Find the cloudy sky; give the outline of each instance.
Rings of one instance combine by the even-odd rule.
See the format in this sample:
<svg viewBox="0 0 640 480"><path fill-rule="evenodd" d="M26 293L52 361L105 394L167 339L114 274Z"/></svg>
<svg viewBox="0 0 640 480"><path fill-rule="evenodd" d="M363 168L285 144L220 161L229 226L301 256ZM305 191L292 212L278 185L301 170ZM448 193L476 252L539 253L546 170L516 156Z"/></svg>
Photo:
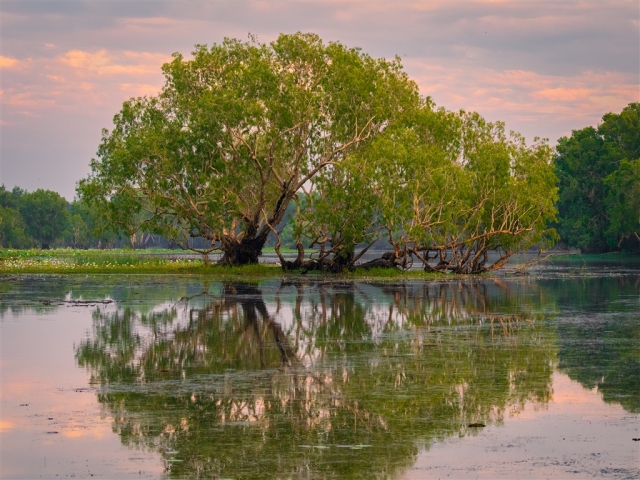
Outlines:
<svg viewBox="0 0 640 480"><path fill-rule="evenodd" d="M530 141L536 136L549 138L552 143L577 128L597 124L604 112L618 112L629 103L640 101L640 7L637 0L538 0L292 1L117 1L1 1L0 6L0 124L1 132L0 183L11 189L15 184L30 191L39 188L54 189L71 201L77 181L89 173L88 161L95 156L102 128L110 128L112 118L127 97L157 94L163 83L160 67L174 51L188 55L194 44L215 44L227 37L246 39L249 31L266 43L281 33L316 32L324 39L359 47L375 57L400 56L409 75L417 81L423 94L431 96L437 104L452 109L476 110L488 119L505 121L508 129L519 131Z"/></svg>

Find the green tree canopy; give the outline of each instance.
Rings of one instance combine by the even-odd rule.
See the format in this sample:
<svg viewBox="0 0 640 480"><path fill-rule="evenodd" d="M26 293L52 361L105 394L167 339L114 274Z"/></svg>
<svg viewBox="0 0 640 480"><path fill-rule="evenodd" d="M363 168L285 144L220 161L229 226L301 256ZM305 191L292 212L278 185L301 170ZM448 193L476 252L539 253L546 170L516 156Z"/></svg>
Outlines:
<svg viewBox="0 0 640 480"><path fill-rule="evenodd" d="M29 240L24 231L25 229L24 222L18 210L6 207L0 206L0 247L17 248L25 248L29 246Z"/></svg>
<svg viewBox="0 0 640 480"><path fill-rule="evenodd" d="M505 134L504 124L486 122L478 113L452 112L436 108L427 98L421 107L386 129L384 133L337 165L320 173L314 183L314 194L298 214L301 231L312 243L320 246L319 258L302 264L312 267L319 263L326 269L339 270L346 266L353 266L367 247L380 238L388 240L394 251L364 266L409 266L416 256L423 262L425 269L463 273L480 273L501 268L512 254L535 245L554 244L556 232L546 226L555 219L556 178L553 172L552 151L545 141L528 146L519 134ZM500 250L500 257L494 262L487 262L490 250ZM365 244L358 254L355 250L357 244Z"/></svg>
<svg viewBox="0 0 640 480"><path fill-rule="evenodd" d="M66 200L57 193L49 190L39 189L33 192L22 194L20 200L20 212L26 224L26 233L32 237L44 248L48 248L55 241L60 238L67 228L68 216L67 204Z"/></svg>
<svg viewBox="0 0 640 480"><path fill-rule="evenodd" d="M619 114L609 113L603 116L603 121L597 128L591 127L573 131L571 137L563 137L557 142L556 171L560 181L560 198L558 204L559 214L558 229L561 239L570 246L579 248L586 252L594 253L620 249L626 246L630 249L640 249L640 240L637 236L640 226L640 213L638 195L640 180L637 174L637 161L640 156L640 103L631 103Z"/></svg>
<svg viewBox="0 0 640 480"><path fill-rule="evenodd" d="M400 62L374 59L356 49L350 49L338 43L324 44L315 34L282 35L269 45L252 40L246 43L228 39L211 47L197 45L191 61L175 53L173 61L162 66L167 82L158 97L130 99L114 119L115 129L105 132L90 177L79 184L79 195L100 208L111 222L132 225L141 210L146 211L144 226L163 234L185 248L191 248L190 238L203 237L211 241L211 248L224 251L223 262L232 264L256 262L268 235L282 220L288 205L300 189L326 167L337 164L389 125L399 113L412 108L418 101L417 86L402 72Z"/></svg>
<svg viewBox="0 0 640 480"><path fill-rule="evenodd" d="M609 219L609 226L606 232L609 246L632 251L640 251L640 158L633 161L621 160L618 169L606 177L604 183L608 193L605 204Z"/></svg>
<svg viewBox="0 0 640 480"><path fill-rule="evenodd" d="M14 187L11 191L6 189L6 188L3 184L0 188L0 206L17 210L19 209L20 199L26 191L25 191L18 187Z"/></svg>
<svg viewBox="0 0 640 480"><path fill-rule="evenodd" d="M100 211L105 222L130 237L142 229L162 234L182 247L206 253L222 250L222 264L256 263L269 234L275 234L282 267L339 271L354 266L365 251L381 237L387 239L395 251L371 265L407 267L418 256L428 270L480 273L502 267L514 252L554 240L554 231L546 227L555 217L556 182L550 147L543 141L528 147L520 135L506 133L504 124L487 122L478 114L437 109L429 98L420 98L416 86L402 70L400 62L376 59L337 43L324 44L315 34L282 35L269 45L227 39L221 45L197 46L190 61L175 53L174 60L162 67L167 81L158 97L130 99L114 119L115 129L104 132L97 159L92 161L92 174L78 185L80 196ZM290 202L297 205L286 236L296 240L299 255L294 262L285 260L280 253L282 221L291 217ZM304 244L319 248L318 256L304 260ZM192 239L201 236L209 242L207 248L195 248ZM487 263L490 249L500 252L498 262Z"/></svg>
<svg viewBox="0 0 640 480"><path fill-rule="evenodd" d="M10 191L3 184L0 188L0 247L11 248L26 248L30 246L30 240L25 233L25 228L24 221L19 211L19 204L21 196L26 192L17 187Z"/></svg>

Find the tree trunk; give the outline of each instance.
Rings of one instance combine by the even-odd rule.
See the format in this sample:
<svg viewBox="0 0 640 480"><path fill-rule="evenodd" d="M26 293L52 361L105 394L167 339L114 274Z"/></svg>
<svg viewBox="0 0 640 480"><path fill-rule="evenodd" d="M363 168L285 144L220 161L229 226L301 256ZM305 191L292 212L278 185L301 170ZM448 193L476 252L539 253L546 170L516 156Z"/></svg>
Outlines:
<svg viewBox="0 0 640 480"><path fill-rule="evenodd" d="M222 257L218 262L218 264L230 266L238 266L252 264L257 264L259 261L259 257L262 253L262 249L266 241L267 237L265 234L252 239L243 239L239 242L235 241L224 242L224 252Z"/></svg>
<svg viewBox="0 0 640 480"><path fill-rule="evenodd" d="M349 268L351 264L354 257L354 250L355 249L351 248L346 250L340 251L333 256L332 261L330 265L330 271L334 273L340 273Z"/></svg>
<svg viewBox="0 0 640 480"><path fill-rule="evenodd" d="M360 269L367 270L375 268L397 268L397 267L394 261L389 259L383 258L376 258L378 259L371 260L367 262L357 265L357 268Z"/></svg>
<svg viewBox="0 0 640 480"><path fill-rule="evenodd" d="M374 268L380 268L399 269L405 270L409 269L412 263L411 253L405 254L399 257L395 251L390 251L383 254L381 258L374 259L360 264L355 267L366 270Z"/></svg>
<svg viewBox="0 0 640 480"><path fill-rule="evenodd" d="M296 239L297 256L294 261L286 261L280 251L280 246L281 242L278 234L278 242L275 247L276 252L280 260L282 267L284 271L290 271L300 269L304 262L304 248L300 240L299 235Z"/></svg>

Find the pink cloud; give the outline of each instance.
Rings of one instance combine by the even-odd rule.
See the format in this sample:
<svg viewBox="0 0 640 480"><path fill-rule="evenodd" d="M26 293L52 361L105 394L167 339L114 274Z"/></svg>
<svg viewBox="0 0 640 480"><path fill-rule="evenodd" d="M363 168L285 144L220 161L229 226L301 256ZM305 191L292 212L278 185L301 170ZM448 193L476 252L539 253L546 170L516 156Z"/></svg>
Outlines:
<svg viewBox="0 0 640 480"><path fill-rule="evenodd" d="M107 63L108 62L106 50L102 50L92 53L79 50L71 50L60 57L61 62L76 68L97 68Z"/></svg>
<svg viewBox="0 0 640 480"><path fill-rule="evenodd" d="M582 88L566 88L561 87L557 88L549 88L540 90L532 93L533 96L540 99L563 102L571 102L579 100L584 100L594 93L593 90Z"/></svg>
<svg viewBox="0 0 640 480"><path fill-rule="evenodd" d="M131 52L127 51L116 54L110 53L103 49L96 52L90 52L78 50L72 50L59 57L59 61L81 71L86 74L111 75L145 75L157 73L161 65L166 62L171 60L171 56L144 52Z"/></svg>
<svg viewBox="0 0 640 480"><path fill-rule="evenodd" d="M54 98L44 98L36 93L26 92L16 93L8 95L7 101L3 99L3 104L15 107L21 107L34 108L36 109L44 107L52 107L56 105ZM58 94L56 92L49 92L48 96L53 97Z"/></svg>
<svg viewBox="0 0 640 480"><path fill-rule="evenodd" d="M52 58L37 58L22 61L6 57L0 57L0 65L7 65L12 69L3 74L4 89L0 100L6 109L7 117L12 116L36 115L44 109L61 108L86 112L96 107L109 106L116 111L125 99L131 96L137 96L157 94L163 83L161 68L162 64L172 59L169 55L144 52L99 50L93 51L74 49Z"/></svg>
<svg viewBox="0 0 640 480"><path fill-rule="evenodd" d="M0 420L0 432L5 432L15 428L15 423L11 421L5 420Z"/></svg>
<svg viewBox="0 0 640 480"><path fill-rule="evenodd" d="M137 17L135 18L126 18L121 21L122 24L132 26L160 26L164 27L169 25L173 25L179 22L175 20L170 18L164 17L149 17L143 18Z"/></svg>
<svg viewBox="0 0 640 480"><path fill-rule="evenodd" d="M17 59L9 57L1 56L0 57L0 68L11 68L18 65L20 63Z"/></svg>
<svg viewBox="0 0 640 480"><path fill-rule="evenodd" d="M157 85L150 84L132 83L124 83L120 85L120 90L125 98L132 97L149 96L153 96L158 94L161 88Z"/></svg>
<svg viewBox="0 0 640 480"><path fill-rule="evenodd" d="M551 132L558 131L558 125L572 123L571 127L558 134L569 134L571 129L596 124L605 112L619 111L629 103L640 101L640 89L635 75L618 72L584 72L578 75L547 75L525 70L505 70L501 71L480 67L446 67L424 63L416 58L405 61L406 70L418 84L423 94L432 96L437 103L451 109L461 109L477 111L492 120L504 120L509 128L520 130L530 137L541 136L558 137Z"/></svg>

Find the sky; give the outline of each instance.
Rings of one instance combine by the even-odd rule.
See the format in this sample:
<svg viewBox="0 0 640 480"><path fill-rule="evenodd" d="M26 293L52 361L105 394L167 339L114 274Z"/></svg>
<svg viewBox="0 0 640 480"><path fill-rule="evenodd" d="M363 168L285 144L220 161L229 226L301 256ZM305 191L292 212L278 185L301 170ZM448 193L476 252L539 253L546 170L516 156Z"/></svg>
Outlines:
<svg viewBox="0 0 640 480"><path fill-rule="evenodd" d="M477 111L490 121L505 121L507 129L522 133L530 143L536 137L548 138L552 145L573 130L598 124L604 113L621 111L628 103L640 101L640 3L636 0L552 0L278 1L167 1L157 0L61 1L1 0L0 13L0 184L30 191L40 188L55 190L71 201L74 197L76 182L90 173L89 162L95 157L103 128L111 128L113 117L129 97L158 94L164 82L160 67L177 51L189 57L194 45L220 43L226 36L246 40L250 32L262 42L272 41L281 33L314 32L326 41L338 41L350 47L359 47L374 57L400 57L408 74L418 83L421 93L447 109Z"/></svg>

